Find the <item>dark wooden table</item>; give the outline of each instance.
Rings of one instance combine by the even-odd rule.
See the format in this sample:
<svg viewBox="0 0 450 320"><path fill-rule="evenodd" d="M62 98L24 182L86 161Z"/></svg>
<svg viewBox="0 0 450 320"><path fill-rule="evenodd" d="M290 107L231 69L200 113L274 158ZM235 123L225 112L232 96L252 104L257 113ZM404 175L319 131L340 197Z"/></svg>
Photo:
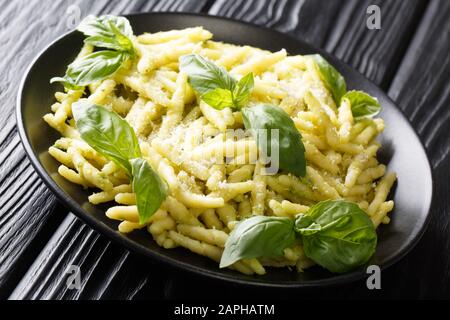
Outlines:
<svg viewBox="0 0 450 320"><path fill-rule="evenodd" d="M205 299L227 297L267 298L413 298L450 298L450 82L450 0L348 0L274 0L268 1L228 0L189 0L143 1L139 0L95 1L84 0L62 1L17 0L1 2L0 19L0 40L1 48L0 71L0 273L0 298L27 299L163 299L190 298ZM239 287L198 277L145 260L121 248L87 226L62 206L44 185L31 166L20 143L15 123L14 106L19 81L34 56L52 40L70 29L79 8L82 18L88 14L119 14L154 11L179 11L200 12L243 20L270 27L303 39L332 53L358 70L386 91L402 110L416 129L425 145L435 175L435 195L429 228L418 246L403 260L382 273L382 289L369 291L364 281L324 290L292 291L265 290ZM381 9L381 30L370 30L366 27L367 7L376 3ZM71 290L66 286L67 269L71 264L81 267L81 290ZM414 186L410 186L413 197Z"/></svg>

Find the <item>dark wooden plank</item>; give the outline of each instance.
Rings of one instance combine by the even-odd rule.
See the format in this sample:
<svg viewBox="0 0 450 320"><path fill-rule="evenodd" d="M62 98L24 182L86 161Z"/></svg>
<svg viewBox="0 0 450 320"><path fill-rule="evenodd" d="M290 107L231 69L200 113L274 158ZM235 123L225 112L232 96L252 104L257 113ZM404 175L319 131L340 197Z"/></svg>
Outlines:
<svg viewBox="0 0 450 320"><path fill-rule="evenodd" d="M140 292L144 284L151 283L153 298L163 296L163 288L165 277L158 277L149 264L134 256L130 256L128 252L108 241L105 237L101 236L71 214L69 214L54 234L21 281L16 287L10 298L17 299L130 299ZM78 266L80 271L81 290L73 289L68 286L69 277L72 272L71 266Z"/></svg>
<svg viewBox="0 0 450 320"><path fill-rule="evenodd" d="M74 10L78 8L81 18L89 14L100 14L104 13L123 14L140 11L199 11L206 4L206 0L194 1L187 0L151 1L138 0L134 1L100 1L78 0L67 3L32 0L34 1L18 0L3 3L0 13L0 36L2 49L2 59L0 63L0 72L3 80L0 85L0 150L0 192L1 196L0 221L0 298L7 297L65 217L67 213L59 204L37 176L27 159L20 143L15 126L14 106L17 89L21 78L30 62L40 50L57 37L70 29L72 16L68 10L69 6ZM83 228L85 233L93 232L87 228ZM41 295L48 295L45 289Z"/></svg>
<svg viewBox="0 0 450 320"><path fill-rule="evenodd" d="M237 0L233 1L221 0L217 0L213 5L209 11L210 14L241 20L276 29L285 33L290 33L307 41L317 47L324 47L327 38L337 16L341 10L343 3L342 1L311 0L301 1L293 0L271 1L257 1Z"/></svg>
<svg viewBox="0 0 450 320"><path fill-rule="evenodd" d="M1 196L0 217L0 266L0 298L7 297L8 290L12 289L25 271L30 260L34 258L66 213L56 201L53 195L43 184L26 159L17 134L14 129L12 137L8 137L9 141L0 152L1 163L0 168L0 192Z"/></svg>

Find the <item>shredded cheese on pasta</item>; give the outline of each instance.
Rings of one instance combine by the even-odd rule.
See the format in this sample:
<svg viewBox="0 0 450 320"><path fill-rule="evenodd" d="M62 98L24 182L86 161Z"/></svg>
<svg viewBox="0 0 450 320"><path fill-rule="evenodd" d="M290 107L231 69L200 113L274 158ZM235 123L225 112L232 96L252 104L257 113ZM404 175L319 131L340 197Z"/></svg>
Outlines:
<svg viewBox="0 0 450 320"><path fill-rule="evenodd" d="M143 155L152 167L169 185L170 194L146 225L139 224L136 202L128 177L122 169L96 152L81 139L72 119L71 105L83 96L83 91L55 92L56 101L51 107L52 112L44 116L44 120L62 135L48 151L61 164L57 172L66 179L83 187L95 189L88 201L94 204L107 202L113 205L105 212L108 218L120 221L119 232L127 233L137 229L146 229L159 245L168 249L180 246L219 262L227 238L237 221L252 215L271 215L294 218L296 214L306 212L310 206L322 200L343 198L357 203L370 217L375 225L389 222L388 214L395 204L386 198L396 178L395 173L386 173L386 166L377 162L376 153L380 146L375 138L385 127L382 119L354 121L349 105L344 104L338 109L331 96L308 59L302 56L288 56L284 49L274 53L256 48L211 41L212 34L200 27L144 34L135 39L138 57L130 61L110 78L88 86L87 97L91 102L104 105L124 117L137 134ZM243 129L242 115L229 109L217 110L198 99L187 82L187 76L178 69L178 57L190 53L197 53L223 67L238 79L249 72L255 74L255 86L249 103L266 102L283 108L291 117L302 136L306 151L307 175L303 180L289 174L263 175L264 166L253 157L257 151L255 141L247 136L239 140L227 135L227 129ZM265 266L296 266L299 272L313 264L305 255L299 242L286 249L283 257L242 260L229 267L246 274L265 274ZM82 57L92 52L92 46L84 45L78 57Z"/></svg>

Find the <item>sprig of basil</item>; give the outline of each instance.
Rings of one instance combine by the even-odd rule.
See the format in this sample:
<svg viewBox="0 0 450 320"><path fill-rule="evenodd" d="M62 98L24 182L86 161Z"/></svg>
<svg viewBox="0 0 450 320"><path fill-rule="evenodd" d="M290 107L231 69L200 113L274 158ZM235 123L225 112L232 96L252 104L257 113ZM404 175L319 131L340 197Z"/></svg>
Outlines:
<svg viewBox="0 0 450 320"><path fill-rule="evenodd" d="M98 17L92 16L86 17L76 29L86 35L85 43L88 43L96 47L111 49L107 50L98 51L76 60L69 65L64 77L55 77L50 80L51 83L56 82L60 82L68 89L82 89L83 86L105 79L115 73L122 65L127 60L135 56L135 52L132 41L133 31L127 18L107 15Z"/></svg>
<svg viewBox="0 0 450 320"><path fill-rule="evenodd" d="M342 97L347 92L347 88L346 83L344 78L328 61L318 54L308 55L314 62L321 80L322 80L329 91L331 92L336 105L339 105Z"/></svg>
<svg viewBox="0 0 450 320"><path fill-rule="evenodd" d="M306 215L301 214L297 216L295 223L295 231L302 235L303 248L306 255L308 257L318 264L332 272L341 273L349 271L359 266L363 265L371 258L375 251L377 242L377 236L374 225L365 212L359 208L359 206L353 203L340 200L328 200L320 202L309 209Z"/></svg>
<svg viewBox="0 0 450 320"><path fill-rule="evenodd" d="M152 214L158 210L161 204L167 196L168 190L167 184L154 172L146 160L139 158L129 160L132 168L132 177L133 175L132 185L133 191L136 195L136 201L138 209L140 223L145 223L152 215Z"/></svg>
<svg viewBox="0 0 450 320"><path fill-rule="evenodd" d="M104 15L99 17L90 15L83 19L77 28L77 30L81 32L87 36L94 36L113 37L114 33L115 32L111 29L111 25L114 25L121 33L130 38L133 36L133 31L131 26L128 20L124 17L117 16L111 15Z"/></svg>
<svg viewBox="0 0 450 320"><path fill-rule="evenodd" d="M350 103L353 116L355 120L361 120L367 118L371 118L377 115L380 111L381 107L377 99L373 97L362 91L357 91L353 90L346 93L342 98L342 100L347 99Z"/></svg>
<svg viewBox="0 0 450 320"><path fill-rule="evenodd" d="M254 216L239 222L231 233L225 244L225 248L221 258L220 267L226 267L242 259L266 257L273 257L282 255L284 249L293 244L296 234L300 237L305 254L316 263L332 272L341 273L346 272L365 264L374 254L377 242L377 235L373 224L365 212L360 209L356 204L342 200L326 200L318 203L309 209L307 213L297 215L295 222L286 217L260 216Z"/></svg>
<svg viewBox="0 0 450 320"><path fill-rule="evenodd" d="M219 110L228 107L236 109L240 109L245 106L248 101L250 94L253 89L254 83L253 74L250 73L243 77L239 82L235 79L223 68L216 65L197 54L188 54L180 57L179 61L180 65L180 70L188 75L188 80L193 89L200 94L201 99L205 101L210 106Z"/></svg>
<svg viewBox="0 0 450 320"><path fill-rule="evenodd" d="M132 41L133 31L129 22L126 18L108 15L97 17L90 15L83 20L78 27L77 30L81 32L86 36L85 42L95 46L105 48L126 52L132 55L134 54L134 50Z"/></svg>
<svg viewBox="0 0 450 320"><path fill-rule="evenodd" d="M182 55L179 60L180 66L180 70L188 75L190 84L199 94L204 94L217 88L227 89L231 91L233 90L236 84L236 80L228 74L228 72L223 68L216 65L197 54Z"/></svg>
<svg viewBox="0 0 450 320"><path fill-rule="evenodd" d="M129 124L122 118L114 112L110 111L102 106L93 104L86 100L80 100L72 105L72 112L78 130L82 139L88 143L92 148L107 158L113 161L121 167L124 168L132 179L132 183L133 191L136 195L140 223L145 223L156 211L167 196L168 192L167 186L148 164L146 160L142 159L137 137Z"/></svg>
<svg viewBox="0 0 450 320"><path fill-rule="evenodd" d="M282 109L278 107L266 104L260 104L242 109L243 120L245 128L251 131L257 142L259 150L265 150L267 156L273 159L272 150L272 146L277 146L278 150L279 168L283 169L297 176L303 177L306 172L305 148L302 142L302 138L293 121L289 115ZM278 140L272 131L273 129L278 130Z"/></svg>
<svg viewBox="0 0 450 320"><path fill-rule="evenodd" d="M117 164L123 168L131 175L132 171L129 159L141 157L141 155L137 138L132 128L125 120L115 113L102 106L93 104L86 100L81 100L72 104L72 112L79 132L82 139L88 143L92 148Z"/></svg>
<svg viewBox="0 0 450 320"><path fill-rule="evenodd" d="M319 54L309 55L309 56L314 62L318 73L328 90L332 93L333 99L338 107L345 98L350 102L352 113L355 120L359 120L376 116L380 112L381 107L377 99L362 91L351 90L347 92L346 83L343 77L332 65Z"/></svg>
<svg viewBox="0 0 450 320"><path fill-rule="evenodd" d="M249 73L240 79L236 85L233 91L233 96L235 100L235 104L239 109L244 107L247 103L250 97L252 91L254 87L254 80L253 73Z"/></svg>
<svg viewBox="0 0 450 320"><path fill-rule="evenodd" d="M238 223L235 227L226 241L225 246L220 263L220 268L226 267L241 259L247 259L261 257L272 257L281 256L285 248L293 244L295 237L295 233L293 229L293 221L288 218L283 217L263 216L253 216Z"/></svg>

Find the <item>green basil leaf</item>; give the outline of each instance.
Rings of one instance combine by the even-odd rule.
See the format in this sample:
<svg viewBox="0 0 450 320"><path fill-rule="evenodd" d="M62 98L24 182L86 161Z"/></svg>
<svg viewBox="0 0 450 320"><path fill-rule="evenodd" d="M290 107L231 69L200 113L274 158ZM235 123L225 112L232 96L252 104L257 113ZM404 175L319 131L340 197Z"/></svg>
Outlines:
<svg viewBox="0 0 450 320"><path fill-rule="evenodd" d="M302 235L303 247L306 255L318 264L332 272L339 273L346 272L363 265L371 258L375 251L377 242L377 236L374 225L366 213L353 203L340 200L326 200L318 203L309 209L306 216L300 215L296 218L295 225L295 231Z"/></svg>
<svg viewBox="0 0 450 320"><path fill-rule="evenodd" d="M240 109L246 105L254 86L253 74L249 73L238 82L223 68L216 65L212 62L205 59L196 53L182 56L179 60L180 64L180 70L186 73L188 77L189 84L201 95L201 99L213 107L220 110L227 107Z"/></svg>
<svg viewBox="0 0 450 320"><path fill-rule="evenodd" d="M311 235L316 233L319 231L321 231L322 227L320 224L315 223L312 217L308 215L302 214L298 214L296 217L295 224L295 228L303 235Z"/></svg>
<svg viewBox="0 0 450 320"><path fill-rule="evenodd" d="M111 29L114 34L115 38L114 38L122 49L122 50L134 55L134 49L133 44L130 38L122 33L122 29L121 31L116 25L111 22L109 23L111 28Z"/></svg>
<svg viewBox="0 0 450 320"><path fill-rule="evenodd" d="M85 87L72 84L72 82L63 77L54 77L50 79L50 83L60 82L66 89L73 90L81 90Z"/></svg>
<svg viewBox="0 0 450 320"><path fill-rule="evenodd" d="M293 221L285 217L261 216L253 216L238 223L230 234L226 242L220 263L220 268L226 267L241 259L246 259L262 257L272 257L281 256L285 248L293 244L295 237L295 233L293 230Z"/></svg>
<svg viewBox="0 0 450 320"><path fill-rule="evenodd" d="M331 92L336 105L339 105L342 97L347 91L345 79L343 77L332 65L319 54L309 55L309 56L315 63L319 75L321 79L324 83L328 90Z"/></svg>
<svg viewBox="0 0 450 320"><path fill-rule="evenodd" d="M139 216L139 221L141 224L146 223L151 216L158 210L162 202L166 199L168 192L168 186L152 169L145 159L140 158L130 159L133 179L132 184L133 191L136 195L136 200Z"/></svg>
<svg viewBox="0 0 450 320"><path fill-rule="evenodd" d="M293 121L287 113L282 109L275 106L264 104L260 104L242 109L243 120L246 129L251 131L257 142L260 152L265 152L267 156L273 159L278 157L272 155L272 146L276 146L278 150L279 168L283 169L297 176L304 176L306 172L306 168L305 149L301 139L301 135L295 126ZM278 128L278 137L271 131Z"/></svg>
<svg viewBox="0 0 450 320"><path fill-rule="evenodd" d="M234 105L239 109L245 106L247 103L250 97L252 91L254 87L254 80L253 73L250 73L240 79L235 88L233 93L234 101Z"/></svg>
<svg viewBox="0 0 450 320"><path fill-rule="evenodd" d="M80 59L76 60L71 64L68 67L66 74L63 78L53 78L51 82L60 81L64 83L68 83L72 86L80 87L102 80L112 75L120 68L122 64L129 56L125 53L114 51L105 50L92 53Z"/></svg>
<svg viewBox="0 0 450 320"><path fill-rule="evenodd" d="M117 40L113 38L101 36L89 36L91 37L87 37L84 41L85 43L90 44L96 47L99 47L106 48L118 51L124 50L121 44L119 44Z"/></svg>
<svg viewBox="0 0 450 320"><path fill-rule="evenodd" d="M77 29L82 32L87 36L84 42L94 46L106 48L111 50L98 51L79 59L75 60L68 68L64 77L51 78L51 82L61 82L68 89L80 88L81 87L103 79L115 73L128 58L134 57L135 53L132 40L133 35L133 31L129 22L126 18L108 15L97 17L90 15L83 20Z"/></svg>
<svg viewBox="0 0 450 320"><path fill-rule="evenodd" d="M193 88L196 91L201 95L218 88L226 89L232 92L236 85L236 80L228 74L226 70L205 59L197 54L188 54L180 57L179 62L181 71L187 74L189 83Z"/></svg>
<svg viewBox="0 0 450 320"><path fill-rule="evenodd" d="M377 115L380 111L381 107L377 99L373 97L362 91L357 91L353 90L346 93L341 99L347 99L350 103L353 116L355 120L361 120L367 118L371 118Z"/></svg>
<svg viewBox="0 0 450 320"><path fill-rule="evenodd" d="M122 34L129 38L133 38L133 31L131 26L129 22L126 18L117 16L109 15L105 15L98 17L91 15L89 15L81 21L80 25L76 29L81 32L87 36L91 36L114 37L115 33L112 29L111 25L115 26Z"/></svg>
<svg viewBox="0 0 450 320"><path fill-rule="evenodd" d="M126 170L128 174L132 175L132 172L129 160L135 158L140 157L141 154L137 138L132 128L127 122L114 112L108 110L104 107L93 104L86 100L80 100L72 105L72 111L76 124L77 128L80 133L82 139L88 143L92 148L107 158L113 161Z"/></svg>
<svg viewBox="0 0 450 320"><path fill-rule="evenodd" d="M233 99L232 93L230 90L219 88L215 89L207 92L201 96L201 99L209 105L214 108L220 110L229 107L233 107L234 104Z"/></svg>
<svg viewBox="0 0 450 320"><path fill-rule="evenodd" d="M102 17L88 16L82 21L77 29L82 32L87 36L84 42L94 46L127 52L131 55L134 55L134 49L132 39L133 35L133 31L129 22L126 18L107 15Z"/></svg>

